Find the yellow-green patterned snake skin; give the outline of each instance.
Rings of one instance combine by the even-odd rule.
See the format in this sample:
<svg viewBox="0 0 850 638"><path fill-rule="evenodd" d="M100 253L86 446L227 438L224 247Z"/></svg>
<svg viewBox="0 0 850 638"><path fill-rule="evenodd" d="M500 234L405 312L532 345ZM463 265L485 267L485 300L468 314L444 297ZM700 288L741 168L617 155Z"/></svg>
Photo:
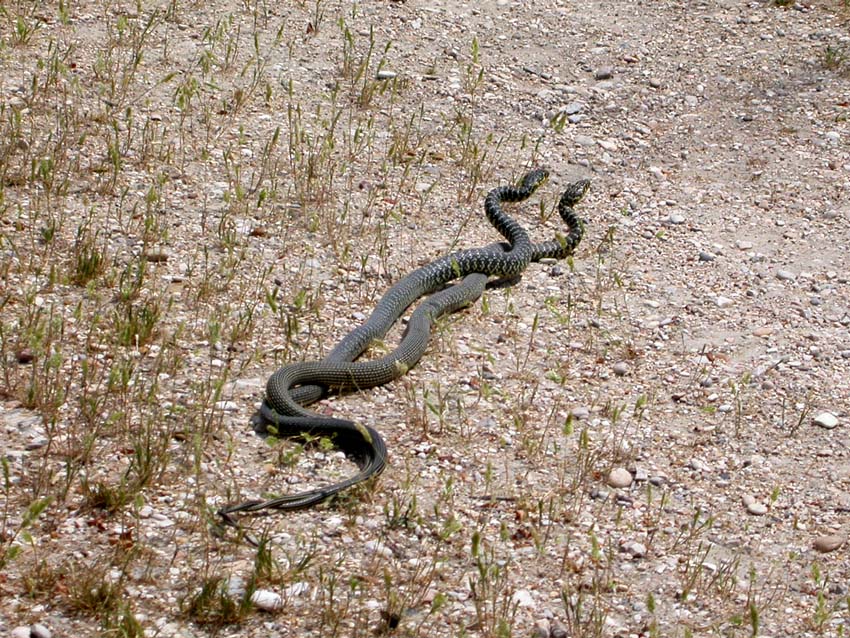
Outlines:
<svg viewBox="0 0 850 638"><path fill-rule="evenodd" d="M433 323L438 317L474 302L482 293L490 277L511 278L519 276L531 262L546 258L564 258L573 252L583 236L584 225L572 208L587 192L590 181L580 180L569 184L559 201L558 212L569 229L567 234L545 242L532 243L525 229L503 211L501 204L524 201L549 177L546 169L536 169L526 174L517 186L503 186L491 190L485 200L486 217L508 242L455 252L414 270L387 291L365 323L352 331L322 361L294 363L278 369L269 379L258 429L268 429L280 436L312 435L328 437L351 458L357 462L360 470L354 477L322 488L266 500L249 501L221 509L221 515L265 509L296 509L314 505L343 490L380 473L385 468L387 451L382 437L373 427L344 419L325 417L303 407L321 398L326 392L369 388L384 384L399 377L416 364L426 349ZM372 361L355 361L374 340L382 338L401 315L415 301L426 294L432 294L412 314L401 342L391 354ZM462 281L447 287L443 286L456 279Z"/></svg>

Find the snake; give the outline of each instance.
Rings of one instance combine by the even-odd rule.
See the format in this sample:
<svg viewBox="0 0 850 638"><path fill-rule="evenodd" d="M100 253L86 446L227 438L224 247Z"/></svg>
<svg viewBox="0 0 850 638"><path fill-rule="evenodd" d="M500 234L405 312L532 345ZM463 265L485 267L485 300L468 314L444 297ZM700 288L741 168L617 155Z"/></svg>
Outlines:
<svg viewBox="0 0 850 638"><path fill-rule="evenodd" d="M503 210L502 204L527 200L549 176L547 169L535 169L523 175L518 186L502 186L492 189L485 198L484 208L487 219L506 241L479 248L460 250L439 258L409 273L386 292L366 321L346 335L323 360L292 363L279 368L269 379L255 428L283 436L326 436L359 466L359 471L352 477L321 488L266 500L253 500L223 508L218 512L225 517L234 512L250 512L268 508L291 510L312 506L346 489L380 474L386 466L387 447L380 433L372 426L345 419L322 416L304 407L318 400L329 390L340 391L360 390L385 384L401 376L417 363L426 350L433 323L441 316L463 308L480 298L491 277L517 279L531 262L547 258L563 259L573 253L583 236L584 224L573 209L589 189L590 181L583 179L569 184L559 199L558 213L569 229L567 234L533 244L526 230ZM355 361L374 341L383 337L402 314L419 298L431 294L410 315L401 343L391 353L372 361ZM458 278L460 283L444 287Z"/></svg>

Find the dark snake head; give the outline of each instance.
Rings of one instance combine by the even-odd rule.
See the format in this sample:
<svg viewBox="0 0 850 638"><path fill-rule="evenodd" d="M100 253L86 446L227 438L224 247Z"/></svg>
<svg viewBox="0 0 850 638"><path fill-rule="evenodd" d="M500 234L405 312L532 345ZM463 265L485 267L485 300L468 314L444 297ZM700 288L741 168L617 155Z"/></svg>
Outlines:
<svg viewBox="0 0 850 638"><path fill-rule="evenodd" d="M590 180L586 179L581 179L569 184L560 198L559 207L571 207L578 203L586 194L590 187Z"/></svg>

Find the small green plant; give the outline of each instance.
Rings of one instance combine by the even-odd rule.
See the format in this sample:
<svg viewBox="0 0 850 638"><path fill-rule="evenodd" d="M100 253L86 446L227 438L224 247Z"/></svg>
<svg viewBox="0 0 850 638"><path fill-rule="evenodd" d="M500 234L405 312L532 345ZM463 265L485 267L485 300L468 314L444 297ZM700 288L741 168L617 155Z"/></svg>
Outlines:
<svg viewBox="0 0 850 638"><path fill-rule="evenodd" d="M835 46L830 44L826 46L823 55L823 66L828 69L837 70L844 68L848 61L848 55L846 51L843 47Z"/></svg>
<svg viewBox="0 0 850 638"><path fill-rule="evenodd" d="M234 598L229 591L229 580L221 576L205 577L199 589L183 599L180 606L183 614L194 622L215 627L221 627L241 622L248 616L252 608L251 597L254 591L253 582L249 583L240 596Z"/></svg>
<svg viewBox="0 0 850 638"><path fill-rule="evenodd" d="M23 544L32 545L33 540L29 530L41 514L45 511L52 501L52 498L48 497L34 501L28 506L23 515L20 523L13 528L10 522L11 512L11 492L12 484L8 460L4 457L0 457L0 465L2 469L4 502L0 524L0 569L4 569L9 563L19 556L23 548Z"/></svg>
<svg viewBox="0 0 850 638"><path fill-rule="evenodd" d="M162 311L158 300L150 299L139 303L128 303L120 304L113 314L114 329L119 345L133 347L139 347L150 342L155 333Z"/></svg>
<svg viewBox="0 0 850 638"><path fill-rule="evenodd" d="M79 286L84 286L102 274L107 266L107 259L104 248L99 244L97 233L92 233L87 227L81 227L78 231L74 249L74 266L71 278L73 283Z"/></svg>

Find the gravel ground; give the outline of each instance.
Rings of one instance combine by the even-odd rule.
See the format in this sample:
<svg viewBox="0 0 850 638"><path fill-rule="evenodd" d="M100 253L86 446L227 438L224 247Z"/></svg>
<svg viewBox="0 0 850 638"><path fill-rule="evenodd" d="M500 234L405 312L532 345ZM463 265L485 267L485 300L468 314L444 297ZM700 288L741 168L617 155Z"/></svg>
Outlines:
<svg viewBox="0 0 850 638"><path fill-rule="evenodd" d="M0 356L0 434L5 460L0 519L0 636L250 636L843 636L849 628L850 437L850 11L840 2L564 2L559 0L306 2L69 0L0 6ZM487 190L541 164L553 174L531 201L512 209L538 240L561 230L553 206L566 182L589 177L593 188L579 206L588 232L571 261L532 264L520 280L439 323L424 359L401 380L377 389L324 400L316 409L377 426L390 448L389 468L375 483L312 510L239 519L246 533L219 526L214 510L227 503L321 485L355 469L339 451L260 439L249 426L269 373L287 361L319 358L368 314L389 284L445 252L495 241L480 208ZM393 348L399 328L370 354Z"/></svg>

